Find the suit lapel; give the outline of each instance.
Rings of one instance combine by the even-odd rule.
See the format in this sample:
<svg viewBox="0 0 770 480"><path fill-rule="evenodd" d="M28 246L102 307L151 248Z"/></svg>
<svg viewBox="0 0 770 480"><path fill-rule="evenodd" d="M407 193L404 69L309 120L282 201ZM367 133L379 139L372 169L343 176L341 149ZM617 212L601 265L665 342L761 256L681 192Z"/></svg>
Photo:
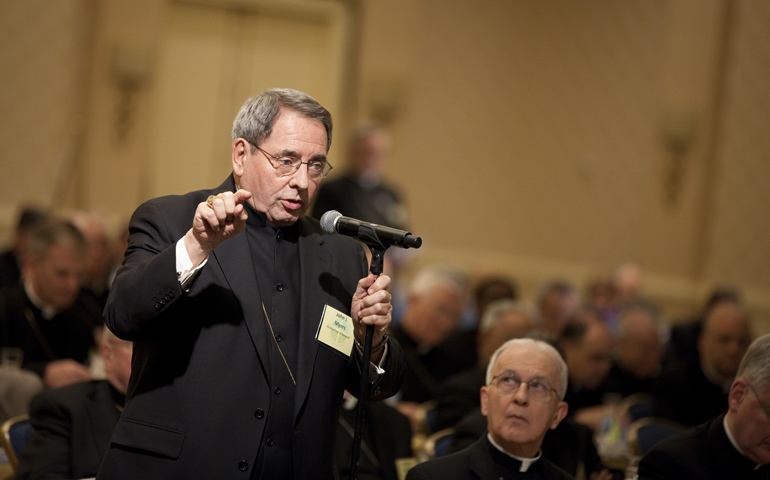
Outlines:
<svg viewBox="0 0 770 480"><path fill-rule="evenodd" d="M301 219L299 237L300 271L301 286L300 299L300 333L298 361L297 384L295 395L295 412L299 411L307 395L319 345L315 338L323 310L327 300L325 295L311 294L322 290L318 288L319 279L323 272L328 271L328 266L331 261L329 254L322 248L323 242L322 236L311 230L306 219Z"/></svg>
<svg viewBox="0 0 770 480"><path fill-rule="evenodd" d="M241 233L221 243L213 252L210 259L215 261L219 264L228 286L239 301L247 329L266 373L270 371L268 338L266 334L265 323L262 307L262 301L258 286L255 268L248 242L248 237L246 231ZM246 315L246 312L254 312L250 315Z"/></svg>

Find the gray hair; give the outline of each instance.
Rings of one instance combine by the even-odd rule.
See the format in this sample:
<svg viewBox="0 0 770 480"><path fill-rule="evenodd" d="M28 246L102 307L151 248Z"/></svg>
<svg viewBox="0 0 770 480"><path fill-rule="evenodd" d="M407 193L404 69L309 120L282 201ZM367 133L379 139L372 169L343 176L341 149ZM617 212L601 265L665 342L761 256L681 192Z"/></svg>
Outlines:
<svg viewBox="0 0 770 480"><path fill-rule="evenodd" d="M509 340L496 350L489 361L486 374L486 384L489 385L492 380L493 368L498 358L505 350L515 347L533 347L551 356L558 368L559 380L559 384L556 388L560 400L564 399L567 390L568 374L568 369L566 364L562 357L556 349L548 343L544 341L528 338L518 338Z"/></svg>
<svg viewBox="0 0 770 480"><path fill-rule="evenodd" d="M479 325L479 332L485 332L492 328L499 323L501 317L511 311L519 312L531 320L535 328L540 327L541 323L540 315L534 307L530 303L522 301L509 299L504 299L493 302L489 305L480 320Z"/></svg>
<svg viewBox="0 0 770 480"><path fill-rule="evenodd" d="M327 144L326 149L328 153L332 139L332 118L330 113L313 98L302 92L291 89L276 89L265 91L248 99L241 108L236 116L233 124L232 135L233 143L240 137L246 140L253 146L259 146L269 137L282 108L289 109L297 112L309 119L318 121L322 123L327 133Z"/></svg>
<svg viewBox="0 0 770 480"><path fill-rule="evenodd" d="M445 288L463 300L467 292L465 276L460 272L448 267L432 266L421 269L410 282L409 293L419 296L422 296L440 287Z"/></svg>
<svg viewBox="0 0 770 480"><path fill-rule="evenodd" d="M770 334L766 334L753 341L746 352L740 364L735 379L743 378L756 389L763 389L770 386Z"/></svg>
<svg viewBox="0 0 770 480"><path fill-rule="evenodd" d="M53 245L62 244L74 247L83 255L87 254L88 246L87 240L81 232L72 222L59 219L52 219L44 222L34 229L33 233L30 239L28 250L29 255L40 258L46 255L49 250Z"/></svg>

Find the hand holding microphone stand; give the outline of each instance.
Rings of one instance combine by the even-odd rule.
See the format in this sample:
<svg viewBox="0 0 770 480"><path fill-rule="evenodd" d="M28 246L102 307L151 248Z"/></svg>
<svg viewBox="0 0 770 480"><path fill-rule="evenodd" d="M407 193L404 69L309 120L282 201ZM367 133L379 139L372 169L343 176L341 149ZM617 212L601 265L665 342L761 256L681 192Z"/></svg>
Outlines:
<svg viewBox="0 0 770 480"><path fill-rule="evenodd" d="M326 212L321 219L322 228L327 233L334 234L338 233L356 237L370 248L372 256L369 271L377 277L383 272L385 250L391 245L395 245L404 248L419 248L422 242L421 238L412 235L408 232L365 222L342 216L339 212L332 210ZM350 480L357 480L357 475L363 424L366 404L369 392L368 370L371 359L372 342L374 330L374 325L367 325L366 328L362 362L362 374L359 386L358 399L355 422L350 470Z"/></svg>

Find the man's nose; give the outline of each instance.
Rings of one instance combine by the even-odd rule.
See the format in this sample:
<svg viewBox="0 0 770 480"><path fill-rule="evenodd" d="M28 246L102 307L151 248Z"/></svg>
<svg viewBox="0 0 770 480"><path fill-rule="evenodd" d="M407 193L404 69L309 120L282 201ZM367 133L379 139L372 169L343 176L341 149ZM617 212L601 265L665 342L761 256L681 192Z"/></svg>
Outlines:
<svg viewBox="0 0 770 480"><path fill-rule="evenodd" d="M308 169L309 167L307 163L302 163L292 176L290 183L290 185L297 187L299 189L304 190L308 188L309 180Z"/></svg>
<svg viewBox="0 0 770 480"><path fill-rule="evenodd" d="M529 387L527 383L521 382L517 389L514 392L514 402L521 404L525 404L528 402L528 398L529 394L528 389Z"/></svg>

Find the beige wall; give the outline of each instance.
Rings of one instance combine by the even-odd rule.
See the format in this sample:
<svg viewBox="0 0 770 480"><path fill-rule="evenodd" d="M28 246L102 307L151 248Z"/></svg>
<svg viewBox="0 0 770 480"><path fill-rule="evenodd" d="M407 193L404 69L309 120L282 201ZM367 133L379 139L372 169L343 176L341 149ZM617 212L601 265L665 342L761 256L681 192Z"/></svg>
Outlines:
<svg viewBox="0 0 770 480"><path fill-rule="evenodd" d="M338 140L356 118L375 117L384 121L394 134L394 153L386 175L401 186L409 203L413 231L424 238L424 247L416 253L416 265L438 261L456 263L469 271L502 270L518 279L528 295L545 279L559 275L581 283L594 273L631 259L644 267L646 294L664 303L672 317L693 309L715 283L739 284L763 332L770 327L770 243L770 135L770 6L763 0L512 1L508 0L364 0L344 3L359 19L345 66L351 74L339 85L352 95L336 114ZM104 209L118 225L152 190L146 175L164 168L151 154L155 77L158 48L167 32L169 2L162 0L17 0L0 3L1 136L0 223L6 232L19 204L32 201L54 206ZM136 84L116 82L115 57L125 58L123 79L136 75ZM342 161L341 142L332 151L335 166ZM128 101L130 117L121 117L121 101Z"/></svg>

